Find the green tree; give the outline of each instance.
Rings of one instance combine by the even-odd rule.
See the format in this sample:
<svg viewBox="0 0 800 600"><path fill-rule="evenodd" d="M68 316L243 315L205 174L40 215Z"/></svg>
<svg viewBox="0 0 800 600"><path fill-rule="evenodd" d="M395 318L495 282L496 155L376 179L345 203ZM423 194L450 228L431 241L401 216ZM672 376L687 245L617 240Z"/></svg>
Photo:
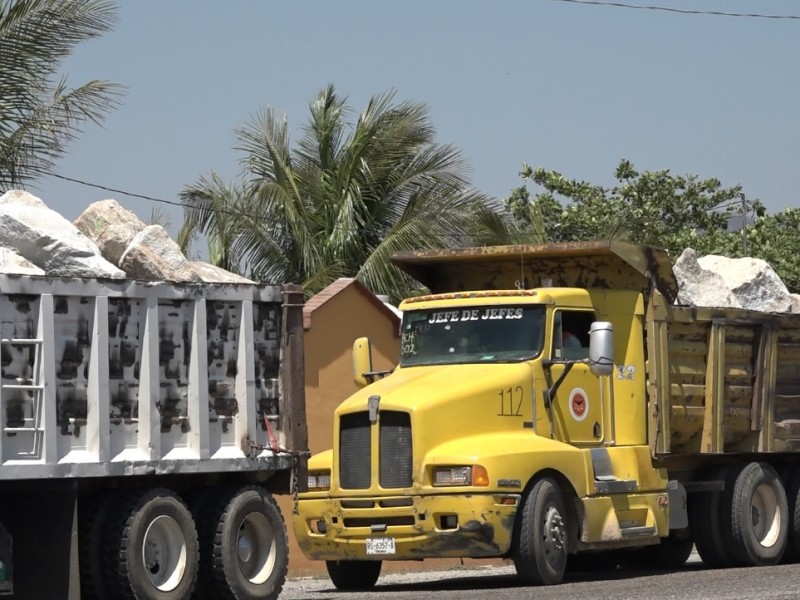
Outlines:
<svg viewBox="0 0 800 600"><path fill-rule="evenodd" d="M800 209L792 208L787 208L779 212L772 214L761 214L757 216L752 224L748 225L746 232L747 246L747 254L767 261L781 278L789 290L794 293L800 293L800 262L798 258L800 254ZM741 245L735 245L730 255L740 257Z"/></svg>
<svg viewBox="0 0 800 600"><path fill-rule="evenodd" d="M270 108L261 111L236 132L243 170L242 181L228 186L214 173L185 188L181 195L185 210L185 224L179 240L185 249L195 234L203 233L219 252L210 258L221 266L263 281L290 281L302 284L308 294L316 293L338 277L356 277L374 292L400 297L412 286L410 280L389 263L394 252L418 249L491 244L508 239L501 207L469 186L464 159L454 147L435 142L435 133L425 105L413 101L395 103L393 90L372 97L353 125L347 101L329 85L310 104L310 114L297 145L292 148L287 120Z"/></svg>
<svg viewBox="0 0 800 600"><path fill-rule="evenodd" d="M520 175L525 181L538 185L542 190L531 198L526 186L514 190L504 203L515 224L519 236L539 241L584 241L594 239L621 239L635 243L664 247L676 255L689 246L704 254L724 251L730 255L737 242L736 234L728 231L729 220L740 211L741 188L737 186L725 188L717 178L701 179L695 175L673 175L669 170L638 172L630 161L622 159L615 172L616 185L608 187L568 178L557 172L523 165ZM761 204L757 202L750 205L759 211L763 210Z"/></svg>
<svg viewBox="0 0 800 600"><path fill-rule="evenodd" d="M67 144L77 136L87 122L99 123L103 116L119 102L123 87L108 82L94 80L75 88L69 87L65 78L56 76L60 62L69 55L77 44L107 32L115 20L114 3L90 0L0 0L0 187L15 187L50 172L55 161L65 153Z"/></svg>

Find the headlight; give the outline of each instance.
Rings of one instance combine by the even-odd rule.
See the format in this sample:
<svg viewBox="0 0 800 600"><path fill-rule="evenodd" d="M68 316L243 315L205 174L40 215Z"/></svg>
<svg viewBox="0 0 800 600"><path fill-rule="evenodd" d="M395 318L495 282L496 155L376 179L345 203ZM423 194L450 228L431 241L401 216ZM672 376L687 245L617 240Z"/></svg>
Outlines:
<svg viewBox="0 0 800 600"><path fill-rule="evenodd" d="M489 485L489 479L485 468L479 465L472 465L468 466L440 467L434 467L433 478L433 486L473 486L484 487Z"/></svg>
<svg viewBox="0 0 800 600"><path fill-rule="evenodd" d="M308 491L318 491L330 489L330 470L325 471L309 472L307 477L308 485Z"/></svg>

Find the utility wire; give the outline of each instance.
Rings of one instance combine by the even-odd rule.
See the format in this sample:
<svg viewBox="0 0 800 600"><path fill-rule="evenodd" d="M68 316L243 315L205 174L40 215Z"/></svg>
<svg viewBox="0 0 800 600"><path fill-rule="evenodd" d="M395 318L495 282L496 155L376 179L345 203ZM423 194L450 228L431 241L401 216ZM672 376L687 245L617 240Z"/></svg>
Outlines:
<svg viewBox="0 0 800 600"><path fill-rule="evenodd" d="M120 189L93 183L78 179L57 174L52 172L47 175L63 180L86 186L159 203L162 203L183 208L193 208L191 205L137 193L129 192ZM262 216L239 211L234 211L209 206L202 209L213 213L230 215L238 217L248 217L255 220L267 220ZM707 210L707 212L726 209L735 205L740 206L741 202L738 198L720 204ZM621 227L623 219L627 216L627 210L623 212L612 229L611 238L615 237ZM515 233L514 236L525 238L529 237L533 238L538 235L534 232L529 233ZM451 237L473 239L470 234L452 234ZM337 226L332 229L354 231L354 229Z"/></svg>
<svg viewBox="0 0 800 600"><path fill-rule="evenodd" d="M545 1L586 5L590 5L620 8L646 10L685 14L715 16L768 19L775 20L800 20L800 15L787 15L755 13L746 13L692 9L682 9L662 6L648 5L640 5L601 0L547 0Z"/></svg>
<svg viewBox="0 0 800 600"><path fill-rule="evenodd" d="M126 191L61 175L52 172L47 175L63 180L79 184L85 186L104 190L127 196L170 205L182 208L196 208L189 204L185 204L181 202L168 200L151 196ZM234 211L213 207L206 207L204 210L216 213L240 217L247 217L259 220L263 220L262 216L247 213L240 211Z"/></svg>
<svg viewBox="0 0 800 600"><path fill-rule="evenodd" d="M47 173L47 175L63 180L86 186L142 199L150 201L172 205L180 207L185 207L184 203L154 197L113 188L98 184L92 183L78 179L65 176L54 173Z"/></svg>

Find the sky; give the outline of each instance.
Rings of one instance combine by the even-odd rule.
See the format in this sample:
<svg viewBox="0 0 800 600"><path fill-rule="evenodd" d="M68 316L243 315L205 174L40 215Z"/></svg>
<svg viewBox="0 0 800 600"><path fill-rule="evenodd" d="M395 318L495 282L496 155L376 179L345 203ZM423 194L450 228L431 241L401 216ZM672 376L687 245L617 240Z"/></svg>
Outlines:
<svg viewBox="0 0 800 600"><path fill-rule="evenodd" d="M57 174L128 192L178 203L180 190L214 171L230 182L241 174L233 132L266 106L285 112L295 141L300 137L311 99L330 82L350 102L354 119L372 95L394 88L397 101L412 100L427 104L440 143L454 144L468 161L473 186L499 199L521 183L518 173L523 163L559 171L566 176L609 186L620 158L630 159L639 171L669 169L674 173L719 178L724 186L742 185L748 199L762 199L770 212L800 205L796 189L800 146L800 20L693 15L546 0L410 0L387 2L360 0L270 2L255 0L120 0L114 31L79 45L60 70L72 87L100 78L128 86L126 96L101 126L89 125L54 168ZM73 220L93 201L112 197L148 222L156 209L174 236L183 219L180 208L49 177L27 187L54 209ZM795 0L629 0L629 4L658 5L672 8L800 16L800 3Z"/></svg>

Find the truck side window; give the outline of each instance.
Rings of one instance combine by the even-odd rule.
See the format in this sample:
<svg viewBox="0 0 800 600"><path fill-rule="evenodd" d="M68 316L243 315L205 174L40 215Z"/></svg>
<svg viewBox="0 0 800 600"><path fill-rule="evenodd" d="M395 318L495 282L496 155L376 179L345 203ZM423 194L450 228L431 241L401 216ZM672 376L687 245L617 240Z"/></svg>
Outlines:
<svg viewBox="0 0 800 600"><path fill-rule="evenodd" d="M589 354L589 331L591 323L595 320L593 313L588 311L569 311L565 310L556 312L554 324L554 334L553 359L578 360L588 358Z"/></svg>

